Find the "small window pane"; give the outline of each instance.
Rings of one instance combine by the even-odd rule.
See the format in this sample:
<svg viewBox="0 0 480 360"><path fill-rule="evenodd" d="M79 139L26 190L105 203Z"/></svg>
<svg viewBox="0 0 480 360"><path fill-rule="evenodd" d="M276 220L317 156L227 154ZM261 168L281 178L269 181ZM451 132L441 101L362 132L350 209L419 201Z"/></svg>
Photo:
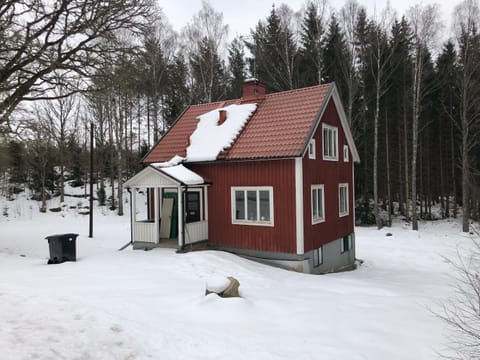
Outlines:
<svg viewBox="0 0 480 360"><path fill-rule="evenodd" d="M235 211L236 209L235 216L236 220L245 220L245 195L244 191L235 191Z"/></svg>
<svg viewBox="0 0 480 360"><path fill-rule="evenodd" d="M257 192L255 191L247 191L247 208L248 220L252 221L256 221L258 219L257 214Z"/></svg>
<svg viewBox="0 0 480 360"><path fill-rule="evenodd" d="M322 189L318 189L318 216L319 218L323 218L323 193Z"/></svg>
<svg viewBox="0 0 480 360"><path fill-rule="evenodd" d="M259 191L260 201L260 221L270 221L270 202L269 191Z"/></svg>
<svg viewBox="0 0 480 360"><path fill-rule="evenodd" d="M312 214L314 219L318 217L318 191L317 189L313 189L312 194L312 207L313 205Z"/></svg>

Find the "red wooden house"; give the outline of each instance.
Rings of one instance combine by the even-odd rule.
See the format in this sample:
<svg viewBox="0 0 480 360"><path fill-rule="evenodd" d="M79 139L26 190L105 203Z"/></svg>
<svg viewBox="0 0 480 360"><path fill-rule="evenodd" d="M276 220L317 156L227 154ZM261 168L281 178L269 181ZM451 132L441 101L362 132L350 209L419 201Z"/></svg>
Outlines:
<svg viewBox="0 0 480 360"><path fill-rule="evenodd" d="M144 163L150 165L125 183L132 193L132 241L135 247L157 246L170 237L180 249L193 242L206 241L209 247L269 261L304 272L319 273L351 268L355 260L354 221L354 164L359 158L335 84L327 84L266 95L265 86L255 79L244 83L243 95L240 99L189 106L165 135L144 158ZM149 189L148 211L139 219L136 193L142 189ZM233 125L228 136L221 132Z"/></svg>

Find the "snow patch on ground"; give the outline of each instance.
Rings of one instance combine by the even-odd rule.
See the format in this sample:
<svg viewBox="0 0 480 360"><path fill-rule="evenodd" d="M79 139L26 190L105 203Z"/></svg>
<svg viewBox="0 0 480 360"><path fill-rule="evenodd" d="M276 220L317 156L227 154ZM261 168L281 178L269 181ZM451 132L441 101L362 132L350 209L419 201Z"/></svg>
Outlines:
<svg viewBox="0 0 480 360"><path fill-rule="evenodd" d="M36 202L24 200L12 202L0 201L0 208L9 207L9 216L0 216L0 344L3 359L225 359L367 359L372 360L437 359L448 338L444 323L431 313L440 309L443 301L453 295L451 268L446 259L468 250L475 235L462 234L459 220L447 220L420 224L420 232L413 232L404 222L396 221L392 228L377 229L362 227L356 229L357 256L365 262L355 271L320 276L302 274L271 267L222 252L206 251L178 254L172 249L156 249L149 251L118 250L130 237L129 216L119 217L106 209L95 208L94 239L88 239L88 218L65 206L61 213L39 213ZM78 261L47 266L48 246L45 235L63 232L79 233L77 244ZM242 297L224 299L214 295L204 296L205 284L213 279L233 276L239 280ZM68 198L73 205L78 199ZM48 207L57 205L53 199Z"/></svg>

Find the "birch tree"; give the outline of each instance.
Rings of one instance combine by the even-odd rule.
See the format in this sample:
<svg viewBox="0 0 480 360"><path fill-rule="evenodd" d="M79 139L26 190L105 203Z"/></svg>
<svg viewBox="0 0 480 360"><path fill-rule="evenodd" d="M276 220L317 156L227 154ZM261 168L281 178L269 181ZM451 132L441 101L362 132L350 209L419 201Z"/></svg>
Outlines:
<svg viewBox="0 0 480 360"><path fill-rule="evenodd" d="M422 99L425 94L426 90L423 85L423 73L425 66L425 52L434 40L440 27L438 20L440 18L438 5L415 5L408 10L408 14L413 36L413 69L412 110L412 152L411 175L412 226L412 230L418 230L418 217L416 201L417 201L417 170L418 148L419 122L422 104Z"/></svg>
<svg viewBox="0 0 480 360"><path fill-rule="evenodd" d="M480 59L480 38L477 32L480 13L478 1L474 0L465 0L455 8L455 16L457 41L459 46L460 80L459 86L460 94L460 115L461 147L462 191L463 219L462 228L463 232L468 232L471 208L470 203L472 168L470 163L472 150L480 143L479 137L480 133L480 107L478 103L480 100L480 70L478 66Z"/></svg>
<svg viewBox="0 0 480 360"><path fill-rule="evenodd" d="M184 47L189 59L193 59L193 65L197 73L193 79L199 90L200 94L200 101L212 102L214 97L215 87L218 83L219 53L223 50L228 32L228 26L223 23L223 14L215 10L208 1L203 0L201 9L193 18L183 31L184 43Z"/></svg>

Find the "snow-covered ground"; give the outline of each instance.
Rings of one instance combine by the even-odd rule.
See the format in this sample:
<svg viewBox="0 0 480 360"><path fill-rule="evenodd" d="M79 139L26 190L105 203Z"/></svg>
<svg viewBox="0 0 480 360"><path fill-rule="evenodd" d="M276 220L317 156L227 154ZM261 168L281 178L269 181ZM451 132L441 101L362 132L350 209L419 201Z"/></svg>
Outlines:
<svg viewBox="0 0 480 360"><path fill-rule="evenodd" d="M457 249L469 249L471 236L462 234L457 220L422 223L420 232L413 232L403 223L397 221L391 229L357 228L357 257L365 261L357 271L319 276L295 273L249 261L227 253L210 251L176 254L172 249L157 249L150 251L117 250L130 240L129 216L118 217L104 209L95 209L95 238L88 239L88 216L78 214L78 209L73 209L81 199L67 198L68 203L60 213L39 214L37 203L23 199L11 202L0 200L0 359L272 359L403 359L436 359L447 344L448 335L444 323L431 313L440 310L441 303L453 294L451 270L444 257L455 258ZM77 261L47 266L48 246L45 235L74 231L80 235L77 241ZM213 294L204 296L206 282L213 277L230 275L239 279L242 298L223 299ZM8 217L1 215L8 207ZM49 207L57 206L53 199Z"/></svg>

